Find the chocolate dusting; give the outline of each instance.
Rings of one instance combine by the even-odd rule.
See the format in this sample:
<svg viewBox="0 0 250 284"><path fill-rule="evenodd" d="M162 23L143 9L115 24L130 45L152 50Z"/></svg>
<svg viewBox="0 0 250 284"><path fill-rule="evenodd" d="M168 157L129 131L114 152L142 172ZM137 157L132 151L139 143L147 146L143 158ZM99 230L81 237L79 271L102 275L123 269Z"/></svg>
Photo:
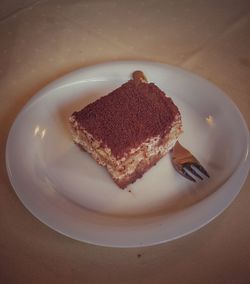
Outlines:
<svg viewBox="0 0 250 284"><path fill-rule="evenodd" d="M171 99L153 83L137 82L130 80L109 94L88 105L79 112L74 112L73 115L80 126L92 135L96 139L102 141L102 146L106 146L110 148L113 155L117 158L121 158L133 148L137 147L148 139L160 135L162 137L168 133L175 118L179 111Z"/></svg>

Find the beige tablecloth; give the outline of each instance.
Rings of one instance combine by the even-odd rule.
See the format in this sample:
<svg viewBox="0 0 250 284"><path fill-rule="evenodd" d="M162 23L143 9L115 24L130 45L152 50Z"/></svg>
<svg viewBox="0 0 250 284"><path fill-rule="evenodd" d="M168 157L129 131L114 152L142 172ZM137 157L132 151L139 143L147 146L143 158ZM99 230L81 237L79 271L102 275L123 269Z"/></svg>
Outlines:
<svg viewBox="0 0 250 284"><path fill-rule="evenodd" d="M164 244L146 248L114 249L85 244L71 239L57 233L40 222L27 211L17 197L9 182L5 167L5 150L6 140L10 127L21 108L39 89L60 76L80 67L105 61L124 59L137 59L157 61L174 65L201 75L220 87L237 105L249 127L250 119L250 1L223 0L219 1L193 0L179 1L141 0L135 1L95 0L91 1L67 0L36 1L34 0L12 1L2 0L0 10L0 114L1 140L0 189L0 283L179 283L250 283L250 216L249 212L250 196L250 179L248 178L239 195L229 208L207 226L183 238Z"/></svg>

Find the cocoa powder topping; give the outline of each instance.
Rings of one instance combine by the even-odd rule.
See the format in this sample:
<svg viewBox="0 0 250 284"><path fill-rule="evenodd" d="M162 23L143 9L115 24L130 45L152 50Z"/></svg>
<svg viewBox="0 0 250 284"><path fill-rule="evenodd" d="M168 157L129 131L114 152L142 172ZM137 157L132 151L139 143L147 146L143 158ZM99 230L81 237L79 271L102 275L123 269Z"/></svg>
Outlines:
<svg viewBox="0 0 250 284"><path fill-rule="evenodd" d="M73 115L82 128L89 132L96 139L102 141L102 145L110 148L115 157L120 158L132 149L137 147L148 139L158 135L163 136L170 131L171 125L179 111L172 99L166 96L155 84L142 82L139 83L134 80L130 80L109 94L88 105L79 112L74 112Z"/></svg>

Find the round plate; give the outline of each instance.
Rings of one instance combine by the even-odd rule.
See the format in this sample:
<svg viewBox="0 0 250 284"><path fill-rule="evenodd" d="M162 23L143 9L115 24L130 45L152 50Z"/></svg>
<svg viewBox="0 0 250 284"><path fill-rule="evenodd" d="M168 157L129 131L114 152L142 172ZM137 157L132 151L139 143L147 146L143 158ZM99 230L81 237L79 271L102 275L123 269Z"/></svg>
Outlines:
<svg viewBox="0 0 250 284"><path fill-rule="evenodd" d="M61 233L78 240L100 245L118 247L127 247L146 246L165 242L185 235L208 223L228 206L239 192L249 171L249 133L241 114L236 107L222 91L207 81L186 71L164 64L141 61L123 61L100 64L75 71L57 80L46 87L31 99L17 117L10 131L7 143L6 154L7 168L10 180L19 198L30 212L48 226ZM73 111L81 109L101 96L105 95L131 78L131 73L136 70L142 70L150 81L156 83L177 105L182 115L184 130L180 140L200 161L210 174L210 178L198 183L192 183L175 172L171 164L169 155L163 158L140 179L123 191L116 186L104 168L100 166L86 153L81 151L72 141L68 123L68 118Z"/></svg>

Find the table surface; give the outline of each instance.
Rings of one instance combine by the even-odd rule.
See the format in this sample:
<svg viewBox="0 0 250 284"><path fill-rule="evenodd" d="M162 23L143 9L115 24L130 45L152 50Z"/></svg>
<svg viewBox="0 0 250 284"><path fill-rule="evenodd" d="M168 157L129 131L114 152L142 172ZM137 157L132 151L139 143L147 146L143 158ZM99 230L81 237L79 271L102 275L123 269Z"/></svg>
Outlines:
<svg viewBox="0 0 250 284"><path fill-rule="evenodd" d="M107 1L53 0L49 1L23 0L8 1L2 0L0 11L0 156L0 283L214 283L249 283L250 275L250 216L249 212L250 196L250 181L249 176L240 193L230 207L205 227L187 236L165 244L144 248L122 249L100 247L79 242L66 237L52 230L40 222L27 211L17 197L10 184L5 167L5 150L7 135L16 116L26 102L41 88L55 79L77 68L105 61L125 59L151 60L174 65L198 74L220 87L237 105L249 128L250 119L250 1L236 1L232 0L212 1L201 0L171 1L150 0L138 1Z"/></svg>

